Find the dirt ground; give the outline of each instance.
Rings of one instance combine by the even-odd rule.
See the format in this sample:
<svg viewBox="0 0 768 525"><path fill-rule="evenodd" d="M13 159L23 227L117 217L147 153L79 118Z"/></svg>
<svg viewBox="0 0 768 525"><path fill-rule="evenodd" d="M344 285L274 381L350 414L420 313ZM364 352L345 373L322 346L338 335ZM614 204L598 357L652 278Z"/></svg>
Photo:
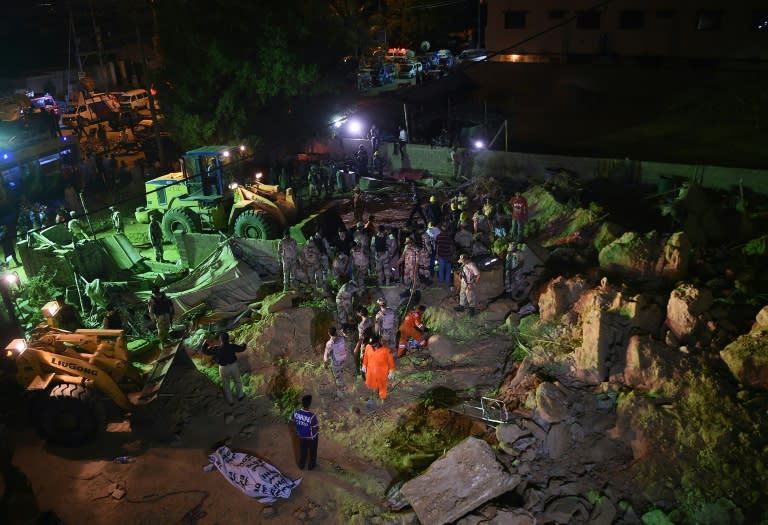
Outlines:
<svg viewBox="0 0 768 525"><path fill-rule="evenodd" d="M48 449L31 430L16 434L17 449L13 461L28 477L41 509L54 511L65 524L114 524L139 525L163 523L238 524L257 523L272 517L276 523L339 523L339 502L352 499L378 504L370 495L345 478L345 473L351 471L366 473L383 488L388 481L387 473L368 464L338 444L323 437L321 432L318 467L313 471L300 471L296 465L294 428L287 422L277 420L271 413L269 400L263 398L244 400L230 412L217 412L225 406L222 399L210 411L193 416L183 437L170 445L141 441L132 430L129 421L110 423L107 432L96 443L81 449ZM271 463L292 479L304 478L289 500L280 500L269 509L232 487L217 471L206 473L202 468L208 463L206 455L216 444L231 437L231 449L251 453ZM113 457L132 454L135 460L127 464L114 463ZM118 500L110 495L117 484L126 490L125 497ZM247 438L237 434L240 429L250 424L255 432ZM207 395L222 397L214 385L209 384Z"/></svg>

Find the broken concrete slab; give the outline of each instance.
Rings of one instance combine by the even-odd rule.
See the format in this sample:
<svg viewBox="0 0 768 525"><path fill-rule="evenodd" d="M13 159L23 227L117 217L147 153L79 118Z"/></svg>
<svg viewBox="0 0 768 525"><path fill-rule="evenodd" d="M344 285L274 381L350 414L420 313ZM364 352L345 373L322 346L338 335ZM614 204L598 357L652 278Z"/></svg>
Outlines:
<svg viewBox="0 0 768 525"><path fill-rule="evenodd" d="M402 492L414 509L421 523L425 525L440 525L453 522L485 503L515 488L521 481L520 476L510 474L497 459L493 450L485 441L470 437L449 451L442 457L433 463L426 472L403 485Z"/></svg>

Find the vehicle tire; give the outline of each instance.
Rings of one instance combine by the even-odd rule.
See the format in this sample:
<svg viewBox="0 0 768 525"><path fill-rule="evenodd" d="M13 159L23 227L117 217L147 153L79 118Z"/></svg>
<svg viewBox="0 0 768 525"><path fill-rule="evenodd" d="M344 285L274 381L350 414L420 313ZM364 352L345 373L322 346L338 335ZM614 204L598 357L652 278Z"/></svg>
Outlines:
<svg viewBox="0 0 768 525"><path fill-rule="evenodd" d="M95 405L92 401L92 392L81 385L69 384L64 383L54 386L49 396L41 406L39 430L44 439L49 443L69 447L82 445L94 437L100 428L100 420Z"/></svg>
<svg viewBox="0 0 768 525"><path fill-rule="evenodd" d="M202 227L200 217L192 210L188 208L172 208L165 213L162 219L162 228L165 238L175 243L175 233L198 233L202 231Z"/></svg>
<svg viewBox="0 0 768 525"><path fill-rule="evenodd" d="M240 214L235 221L234 230L235 236L240 237L265 240L274 239L280 236L279 229L274 220L263 211L255 210L249 210Z"/></svg>

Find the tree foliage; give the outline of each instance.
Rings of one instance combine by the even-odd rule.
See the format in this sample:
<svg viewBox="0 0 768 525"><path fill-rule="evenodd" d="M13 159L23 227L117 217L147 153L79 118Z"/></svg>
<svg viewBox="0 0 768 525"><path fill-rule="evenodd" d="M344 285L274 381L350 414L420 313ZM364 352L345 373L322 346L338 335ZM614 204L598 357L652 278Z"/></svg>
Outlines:
<svg viewBox="0 0 768 525"><path fill-rule="evenodd" d="M159 4L157 13L163 66L160 72L161 104L166 114L170 130L185 149L207 143L228 142L245 138L249 133L249 122L262 110L281 99L307 92L318 79L319 71L317 63L310 60L308 50L315 49L315 28L327 15L300 0L288 0L278 3L266 1L226 0L212 4L198 0L167 0Z"/></svg>

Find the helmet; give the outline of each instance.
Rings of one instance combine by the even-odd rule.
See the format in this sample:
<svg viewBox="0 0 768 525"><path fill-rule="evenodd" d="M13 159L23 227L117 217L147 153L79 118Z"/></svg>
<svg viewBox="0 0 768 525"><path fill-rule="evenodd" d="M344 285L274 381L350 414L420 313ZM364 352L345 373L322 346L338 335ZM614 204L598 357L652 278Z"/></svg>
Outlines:
<svg viewBox="0 0 768 525"><path fill-rule="evenodd" d="M75 211L70 211L70 217L75 218L77 215Z"/></svg>
<svg viewBox="0 0 768 525"><path fill-rule="evenodd" d="M468 261L469 259L469 257L465 254L461 254L459 257L459 262Z"/></svg>
<svg viewBox="0 0 768 525"><path fill-rule="evenodd" d="M380 306L387 306L387 302L385 298L381 297L377 300L377 304Z"/></svg>
<svg viewBox="0 0 768 525"><path fill-rule="evenodd" d="M437 201L436 196L432 195L429 200L431 204L432 203L436 203Z"/></svg>
<svg viewBox="0 0 768 525"><path fill-rule="evenodd" d="M109 208L107 208L111 211L114 211L115 209L115 207L113 206L109 206Z"/></svg>
<svg viewBox="0 0 768 525"><path fill-rule="evenodd" d="M451 210L457 210L458 208L458 206L456 202L452 202L450 206Z"/></svg>
<svg viewBox="0 0 768 525"><path fill-rule="evenodd" d="M361 221L357 223L356 226L358 229L362 229L364 226L363 221L362 223Z"/></svg>

